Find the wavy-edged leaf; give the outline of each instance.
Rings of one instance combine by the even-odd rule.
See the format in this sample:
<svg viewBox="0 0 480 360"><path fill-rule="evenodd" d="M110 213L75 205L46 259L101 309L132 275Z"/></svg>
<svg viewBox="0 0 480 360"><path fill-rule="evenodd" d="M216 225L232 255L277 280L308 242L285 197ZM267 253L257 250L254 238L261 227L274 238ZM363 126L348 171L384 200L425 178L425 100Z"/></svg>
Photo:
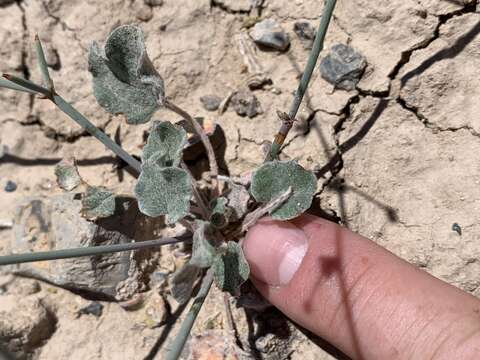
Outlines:
<svg viewBox="0 0 480 360"><path fill-rule="evenodd" d="M168 122L161 122L155 121L153 123L151 131L148 137L147 142L143 149L142 158L142 162L152 161L162 166L178 166L182 157L183 146L187 143L187 132L181 127Z"/></svg>
<svg viewBox="0 0 480 360"><path fill-rule="evenodd" d="M88 186L86 191L82 199L82 212L84 216L88 219L93 220L99 218L103 218L111 216L115 213L116 203L114 194L110 191L103 187Z"/></svg>
<svg viewBox="0 0 480 360"><path fill-rule="evenodd" d="M93 82L94 94L98 102L104 109L113 114L124 114L129 124L139 124L148 122L153 114L160 106L164 98L164 82L153 66L147 55L144 43L144 36L142 31L138 26L126 25L117 28L110 34L103 50L94 42L90 48L88 60L89 70L93 76Z"/></svg>
<svg viewBox="0 0 480 360"><path fill-rule="evenodd" d="M171 225L182 218L188 213L192 191L190 179L187 173L181 169L172 167L164 168L155 163L149 162L143 166L134 191L135 195L138 201L140 211L144 214L151 217L156 217L166 215L166 222Z"/></svg>
<svg viewBox="0 0 480 360"><path fill-rule="evenodd" d="M254 172L250 190L254 198L259 202L266 203L280 196L287 191L290 186L292 189L292 194L286 202L271 212L272 218L279 220L287 220L297 217L309 208L316 190L316 177L311 171L307 171L296 162L292 161L280 162L282 161L272 161L264 164Z"/></svg>
<svg viewBox="0 0 480 360"><path fill-rule="evenodd" d="M63 160L56 165L54 170L56 177L57 183L61 189L67 191L71 191L75 189L79 185L83 182L79 174L74 158L68 158Z"/></svg>
<svg viewBox="0 0 480 360"><path fill-rule="evenodd" d="M194 287L195 282L200 272L200 268L199 268L188 263L174 273L170 281L170 286L172 295L176 301L180 304L184 304L188 302L191 297Z"/></svg>
<svg viewBox="0 0 480 360"><path fill-rule="evenodd" d="M213 266L215 282L220 289L234 294L238 289L248 278L250 273L250 269L243 253L242 249L238 243L230 241L227 244L225 248L225 252L216 256Z"/></svg>
<svg viewBox="0 0 480 360"><path fill-rule="evenodd" d="M195 231L193 236L192 255L189 263L194 266L201 268L206 268L210 267L213 263L216 254L215 241L212 232L212 230L209 223L204 221L196 221L197 227Z"/></svg>

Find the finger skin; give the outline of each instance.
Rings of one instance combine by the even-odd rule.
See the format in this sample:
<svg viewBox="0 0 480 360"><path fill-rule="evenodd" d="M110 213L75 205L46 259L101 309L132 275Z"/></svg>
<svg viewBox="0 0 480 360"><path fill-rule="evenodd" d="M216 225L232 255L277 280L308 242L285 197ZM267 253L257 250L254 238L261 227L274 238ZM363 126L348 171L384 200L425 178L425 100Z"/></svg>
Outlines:
<svg viewBox="0 0 480 360"><path fill-rule="evenodd" d="M308 239L308 249L299 269L286 286L273 287L253 278L253 282L259 291L274 305L296 322L320 336L354 359L480 359L480 300L434 277L402 260L373 242L334 223L309 215L305 215L291 222L304 231ZM246 237L249 242L257 241Z"/></svg>

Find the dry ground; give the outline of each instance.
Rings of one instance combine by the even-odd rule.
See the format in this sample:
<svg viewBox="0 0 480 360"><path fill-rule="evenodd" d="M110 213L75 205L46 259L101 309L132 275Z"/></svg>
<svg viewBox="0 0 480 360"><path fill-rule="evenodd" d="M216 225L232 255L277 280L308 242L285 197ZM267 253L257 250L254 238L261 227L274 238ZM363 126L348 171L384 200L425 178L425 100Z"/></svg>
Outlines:
<svg viewBox="0 0 480 360"><path fill-rule="evenodd" d="M480 101L480 14L475 1L459 0L340 0L326 42L326 52L335 42L348 44L365 56L368 66L355 91L336 90L315 72L297 127L291 132L283 157L297 159L305 166L316 170L320 179L316 203L326 214L438 277L480 297ZM87 69L87 52L91 41L101 41L117 25L137 22L144 29L150 57L165 80L167 94L192 113L215 121L224 129L227 141L225 159L231 174L238 175L261 163L261 142L271 139L278 126L275 109L287 110L308 52L293 31L294 22L305 19L317 25L323 2L314 0L266 0L261 17L277 19L291 38L291 47L286 53L257 51L257 57L273 81L271 88L255 91L264 113L252 119L240 117L230 108L221 116L203 109L199 97L209 94L223 96L246 81L245 65L233 39L249 16L248 1L165 0L161 6L146 5L143 0L74 1L60 0L23 0L0 6L0 70L40 79L30 43L37 32L44 40L57 90L111 137L118 131L122 145L130 152L139 155L148 125L132 127L103 111L95 102ZM143 311L124 311L118 304L105 302L102 316L76 315L76 311L90 301L66 291L41 282L39 290L30 280L5 275L0 282L0 318L21 314L12 320L30 336L28 347L37 359L146 359L164 334L171 330L169 324L153 329L146 324ZM108 186L119 192L131 192L134 179L126 172L121 182L112 165L114 160L109 151L44 100L0 90L0 142L8 148L11 156L0 161L0 221L11 222L18 201L25 196L58 194L53 171L54 164L64 156L74 155L81 164L80 172L90 183ZM272 310L260 314L234 309L243 346L257 346L256 354L266 359L326 359L330 357ZM207 303L193 332L221 346L224 324L220 296L217 292ZM8 229L0 230L0 251L7 251L14 233ZM175 121L179 118L162 110L154 118ZM8 179L18 184L16 192L2 191ZM169 296L165 295L167 312L177 309ZM453 223L460 225L461 234L452 230Z"/></svg>

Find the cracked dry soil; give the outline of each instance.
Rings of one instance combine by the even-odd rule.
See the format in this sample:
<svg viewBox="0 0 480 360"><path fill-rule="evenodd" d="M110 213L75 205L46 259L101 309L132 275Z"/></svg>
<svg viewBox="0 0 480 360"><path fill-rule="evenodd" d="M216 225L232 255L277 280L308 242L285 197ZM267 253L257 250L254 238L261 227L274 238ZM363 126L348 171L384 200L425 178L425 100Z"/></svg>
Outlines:
<svg viewBox="0 0 480 360"><path fill-rule="evenodd" d="M339 1L326 41L324 56L334 43L348 44L365 57L368 65L356 89L349 91L334 89L316 70L297 122L288 139L281 157L297 159L303 166L315 170L320 180L314 210L368 237L427 272L480 297L480 168L478 160L480 149L480 7L477 0L384 0L373 2L365 0ZM278 127L277 110L287 110L308 53L293 30L295 21L306 20L317 26L323 2L311 0L267 0L260 11L249 7L250 1L167 0L162 1L122 0L72 2L64 0L23 0L0 2L0 72L13 72L35 80L40 78L31 44L35 32L42 37L57 90L107 134L118 139L129 153L140 154L147 125L129 127L119 118L106 114L95 102L87 69L87 53L90 42L103 40L112 28L126 23L139 23L145 31L149 54L166 83L167 91L174 101L191 112L220 124L226 135L225 161L231 175L240 175L262 162L262 142L271 139ZM0 319L17 312L23 314L9 332L24 359L160 359L162 341L177 331L173 315L181 312L167 293L163 294L167 321L157 327L150 326L142 309L127 311L114 302L105 302L100 317L76 314L92 300L45 283L4 273L0 273ZM131 193L134 179L130 174L116 170L114 156L46 101L1 89L0 142L9 149L9 156L0 159L0 223L8 225L21 198L34 195L49 196L61 192L55 185L53 166L63 157L74 155L78 159L82 176L93 184L102 184L122 193ZM245 83L248 73L233 39L242 30L249 16L277 19L292 41L287 52L256 51L256 57L274 84L254 91L264 112L252 119L238 116L231 107L222 115L204 110L199 98L205 95L223 96ZM240 344L258 359L328 359L333 358L272 309L260 312L238 308L232 303ZM215 290L201 313L193 331L192 348L214 343L217 354L227 353L221 295ZM7 227L0 229L0 252L8 251L14 233ZM162 249L160 267L168 272L176 268L172 253ZM14 193L2 191L8 179L19 185ZM180 120L174 115L160 110L155 119Z"/></svg>

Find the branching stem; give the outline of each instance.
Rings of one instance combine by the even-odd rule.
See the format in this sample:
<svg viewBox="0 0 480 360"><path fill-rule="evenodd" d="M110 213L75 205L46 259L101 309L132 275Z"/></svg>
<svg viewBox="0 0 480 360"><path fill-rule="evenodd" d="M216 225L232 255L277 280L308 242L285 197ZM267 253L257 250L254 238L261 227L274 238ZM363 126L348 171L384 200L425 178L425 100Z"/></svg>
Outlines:
<svg viewBox="0 0 480 360"><path fill-rule="evenodd" d="M163 105L167 108L176 113L188 121L193 127L200 138L206 150L209 162L210 169L212 178L212 182L214 194L214 198L219 195L218 171L218 165L213 147L209 139L204 130L197 120L188 113L176 105L166 99Z"/></svg>
<svg viewBox="0 0 480 360"><path fill-rule="evenodd" d="M93 124L69 103L54 91L52 82L52 90L47 89L28 80L20 78L10 74L3 74L3 77L9 81L4 80L0 82L0 87L10 88L10 89L32 93L41 95L50 100L63 112L93 136L96 138L139 173L141 172L141 163L129 154L111 139L102 131Z"/></svg>
<svg viewBox="0 0 480 360"><path fill-rule="evenodd" d="M287 136L291 128L308 86L318 59L320 53L323 48L324 41L331 18L336 4L336 0L326 0L318 30L314 42L313 46L308 58L306 66L296 92L288 114L289 121L282 121L282 125L274 140L270 150L269 156L266 157L266 161L271 161L276 159Z"/></svg>
<svg viewBox="0 0 480 360"><path fill-rule="evenodd" d="M79 112L69 103L58 94L54 93L50 100L61 110L73 120L93 136L96 138L117 155L135 170L139 173L141 172L141 163L129 154L111 139L102 131L93 124Z"/></svg>

